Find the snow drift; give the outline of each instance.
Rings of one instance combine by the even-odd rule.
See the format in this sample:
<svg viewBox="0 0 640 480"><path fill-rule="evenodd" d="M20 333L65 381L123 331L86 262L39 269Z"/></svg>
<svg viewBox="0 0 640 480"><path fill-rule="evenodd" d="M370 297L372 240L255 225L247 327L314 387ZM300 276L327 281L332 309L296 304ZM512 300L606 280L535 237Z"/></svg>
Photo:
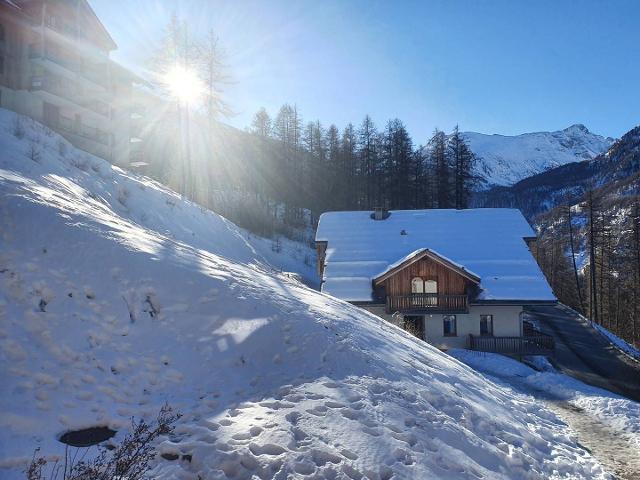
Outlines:
<svg viewBox="0 0 640 480"><path fill-rule="evenodd" d="M389 324L357 308L311 290L266 266L243 232L219 216L203 210L147 179L135 177L79 150L41 126L24 119L24 135L14 136L16 116L2 109L0 113L0 363L0 477L17 479L36 446L51 459L64 451L56 436L69 429L103 425L118 430L115 440L123 435L132 417L153 417L165 401L184 414L174 434L157 445L160 452L192 454L192 461L158 459L151 474L155 478L373 478L606 478L601 466L577 444L560 420L543 406L489 382L464 365Z"/></svg>

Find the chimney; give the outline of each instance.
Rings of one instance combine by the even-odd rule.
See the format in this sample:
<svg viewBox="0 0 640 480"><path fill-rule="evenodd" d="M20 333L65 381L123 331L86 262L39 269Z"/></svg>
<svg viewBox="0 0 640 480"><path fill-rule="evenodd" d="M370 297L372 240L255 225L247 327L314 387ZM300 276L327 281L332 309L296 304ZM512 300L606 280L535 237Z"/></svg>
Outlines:
<svg viewBox="0 0 640 480"><path fill-rule="evenodd" d="M375 220L383 220L389 217L389 212L383 207L374 207L374 211L373 218Z"/></svg>

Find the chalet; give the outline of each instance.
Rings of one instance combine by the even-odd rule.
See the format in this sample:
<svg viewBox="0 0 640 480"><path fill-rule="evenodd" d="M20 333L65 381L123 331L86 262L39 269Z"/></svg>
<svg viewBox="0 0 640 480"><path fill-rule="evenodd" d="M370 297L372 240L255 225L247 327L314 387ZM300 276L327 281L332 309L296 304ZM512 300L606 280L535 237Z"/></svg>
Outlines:
<svg viewBox="0 0 640 480"><path fill-rule="evenodd" d="M464 348L513 354L550 353L553 347L552 338L533 332L522 323L525 306L537 304L555 304L557 300L529 249L531 242L535 241L535 234L518 209L477 209L455 210L444 209L389 211L372 211L327 212L321 215L317 231L318 272L322 281L322 291L359 306L410 331L420 338L441 349Z"/></svg>

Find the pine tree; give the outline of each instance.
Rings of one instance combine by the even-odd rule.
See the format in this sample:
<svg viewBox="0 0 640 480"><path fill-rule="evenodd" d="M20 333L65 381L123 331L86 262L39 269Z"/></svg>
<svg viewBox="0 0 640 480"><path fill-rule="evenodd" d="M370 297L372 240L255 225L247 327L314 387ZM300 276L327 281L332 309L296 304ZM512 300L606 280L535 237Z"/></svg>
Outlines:
<svg viewBox="0 0 640 480"><path fill-rule="evenodd" d="M569 241L570 251L575 282L575 286L579 304L579 308L582 313L585 313L584 303L583 299L582 290L580 283L576 260L576 256L574 242L573 224L571 212L571 206L565 207L567 228L569 236Z"/></svg>
<svg viewBox="0 0 640 480"><path fill-rule="evenodd" d="M340 144L341 152L342 171L344 172L344 183L343 187L345 191L343 208L350 209L358 208L358 194L357 175L358 171L356 151L356 133L353 125L350 122L344 129L342 135Z"/></svg>
<svg viewBox="0 0 640 480"><path fill-rule="evenodd" d="M344 167L341 157L339 131L333 123L329 127L326 132L325 142L327 146L327 170L326 174L327 188L327 194L326 203L330 210L339 210L344 208L345 204L346 190L347 186Z"/></svg>
<svg viewBox="0 0 640 480"><path fill-rule="evenodd" d="M437 208L451 208L451 182L450 169L448 160L446 136L442 131L436 129L432 137L429 142L429 146L431 161L435 168L435 185Z"/></svg>
<svg viewBox="0 0 640 480"><path fill-rule="evenodd" d="M264 106L254 115L250 131L254 134L260 137L265 138L271 135L272 126L272 122L270 117Z"/></svg>
<svg viewBox="0 0 640 480"><path fill-rule="evenodd" d="M600 214L600 205L591 188L587 193L586 207L588 215L588 229L589 259L589 271L590 293L589 309L590 319L599 324L599 312L598 301L599 295L597 277L597 252L600 247L600 243L601 233L597 222Z"/></svg>
<svg viewBox="0 0 640 480"><path fill-rule="evenodd" d="M631 264L633 272L631 276L632 280L632 292L633 306L631 310L631 316L630 320L631 326L631 336L632 342L640 342L640 250L640 201L636 200L632 208L631 222L630 249Z"/></svg>
<svg viewBox="0 0 640 480"><path fill-rule="evenodd" d="M468 208L469 199L472 193L473 177L472 173L474 161L474 156L461 134L460 134L457 124L448 142L448 153L453 167L454 199L454 204L455 208L460 209Z"/></svg>
<svg viewBox="0 0 640 480"><path fill-rule="evenodd" d="M366 115L358 131L358 148L360 159L360 170L362 178L361 186L362 206L367 209L373 208L375 201L375 193L378 158L378 152L376 146L376 138L377 134L375 126L369 115Z"/></svg>

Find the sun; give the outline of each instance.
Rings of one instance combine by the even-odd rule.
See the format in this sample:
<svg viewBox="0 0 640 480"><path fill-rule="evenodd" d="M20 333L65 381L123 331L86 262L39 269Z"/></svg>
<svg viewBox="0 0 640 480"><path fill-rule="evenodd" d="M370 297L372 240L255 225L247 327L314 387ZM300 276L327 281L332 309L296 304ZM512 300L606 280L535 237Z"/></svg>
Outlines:
<svg viewBox="0 0 640 480"><path fill-rule="evenodd" d="M188 104L194 104L204 94L204 87L203 83L194 70L179 66L174 66L165 73L163 77L163 82L169 90L170 94L179 100Z"/></svg>

